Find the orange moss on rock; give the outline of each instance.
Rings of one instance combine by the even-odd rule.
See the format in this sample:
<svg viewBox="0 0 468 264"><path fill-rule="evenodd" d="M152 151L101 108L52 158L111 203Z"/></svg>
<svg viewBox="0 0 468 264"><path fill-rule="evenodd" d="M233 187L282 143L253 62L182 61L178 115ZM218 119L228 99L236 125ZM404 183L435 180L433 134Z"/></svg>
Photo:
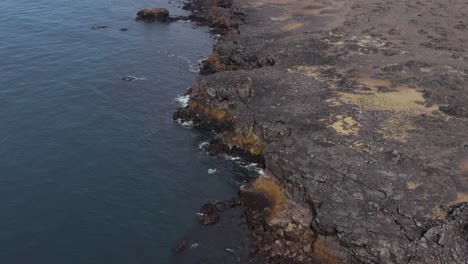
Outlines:
<svg viewBox="0 0 468 264"><path fill-rule="evenodd" d="M226 69L226 65L222 62L218 54L211 54L206 60L206 64L208 64L212 71L216 72L225 70Z"/></svg>
<svg viewBox="0 0 468 264"><path fill-rule="evenodd" d="M260 136L256 133L252 127L246 128L238 129L234 132L225 132L223 137L228 139L230 145L235 145L247 151L254 156L259 156L263 155L266 144Z"/></svg>
<svg viewBox="0 0 468 264"><path fill-rule="evenodd" d="M215 119L221 121L227 121L231 122L233 119L232 113L231 115L228 110L208 105L205 103L199 102L198 100L194 99L190 99L187 107L192 110L194 110L201 113L207 117Z"/></svg>
<svg viewBox="0 0 468 264"><path fill-rule="evenodd" d="M232 20L226 16L218 16L213 22L213 24L219 27L232 28L236 28L239 26L238 23Z"/></svg>
<svg viewBox="0 0 468 264"><path fill-rule="evenodd" d="M338 264L342 263L334 254L333 250L331 249L321 241L315 241L313 244L313 249L314 255L324 262L324 263L333 264Z"/></svg>
<svg viewBox="0 0 468 264"><path fill-rule="evenodd" d="M285 203L285 193L283 187L273 180L265 177L259 177L256 181L252 183L252 190L259 193L263 194L266 198L270 200L271 204L271 208L270 220L276 216L280 210L284 207Z"/></svg>

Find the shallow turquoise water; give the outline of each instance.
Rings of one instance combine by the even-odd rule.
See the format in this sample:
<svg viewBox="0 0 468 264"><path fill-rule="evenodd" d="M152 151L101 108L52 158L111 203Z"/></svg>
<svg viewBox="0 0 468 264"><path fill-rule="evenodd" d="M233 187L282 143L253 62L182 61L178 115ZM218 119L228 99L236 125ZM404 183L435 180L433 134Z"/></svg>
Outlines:
<svg viewBox="0 0 468 264"><path fill-rule="evenodd" d="M239 179L250 173L224 158L210 157L198 149L198 144L206 139L207 135L185 128L170 119L177 105L174 101L197 78L192 66L211 52L213 42L206 28L194 29L190 23L156 24L145 24L133 21L138 8L164 6L177 13L183 13L176 2L105 0L100 1L42 0L35 1L17 0L2 0L0 4L0 106L0 263L168 263L172 257L171 249L186 232L196 227L195 213L204 202L230 198L236 191ZM142 79L126 83L120 78L131 75ZM91 26L107 25L106 29L92 30ZM217 168L217 173L208 174L209 168ZM124 33L119 28L128 28Z"/></svg>

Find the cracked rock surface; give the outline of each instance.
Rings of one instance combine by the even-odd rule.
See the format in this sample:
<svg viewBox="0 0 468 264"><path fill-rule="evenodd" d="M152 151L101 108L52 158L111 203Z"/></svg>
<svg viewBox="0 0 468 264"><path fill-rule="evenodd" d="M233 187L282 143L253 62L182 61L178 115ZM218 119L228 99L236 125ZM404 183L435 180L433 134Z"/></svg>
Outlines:
<svg viewBox="0 0 468 264"><path fill-rule="evenodd" d="M288 0L236 0L223 7L223 17L236 19L235 26L223 19L223 34L212 55L204 64L203 75L189 93L191 97L188 108L179 110L175 117L191 120L205 128L214 129L227 149L243 148L250 158L260 156L268 172L283 185L291 199L311 209L314 217L309 226L324 246L346 263L468 263L468 19L468 4L464 1L357 0L343 1L336 0L310 1Z"/></svg>

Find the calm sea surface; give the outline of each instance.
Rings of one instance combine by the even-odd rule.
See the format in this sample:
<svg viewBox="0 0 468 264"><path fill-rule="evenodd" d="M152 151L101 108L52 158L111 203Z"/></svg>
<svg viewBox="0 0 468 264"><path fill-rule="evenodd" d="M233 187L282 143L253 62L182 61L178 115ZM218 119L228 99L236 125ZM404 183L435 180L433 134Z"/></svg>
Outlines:
<svg viewBox="0 0 468 264"><path fill-rule="evenodd" d="M207 135L172 122L172 114L178 105L175 101L193 82L197 75L193 70L198 61L210 53L214 42L206 28L194 29L190 23L146 24L134 21L136 11L141 8L161 6L169 8L174 13L182 14L177 2L171 4L165 1L123 0L1 0L0 5L0 253L0 263L68 264L79 263L169 263L175 260L171 248L190 231L198 229L195 214L203 203L213 200L224 200L235 194L240 180L250 174L248 170L220 157L211 157L199 150L198 145L207 139ZM197 242L191 250L203 250L221 242L211 239ZM120 80L126 76L137 76L139 80L128 82ZM93 31L92 26L109 26ZM217 169L210 175L208 169ZM122 33L121 28L129 29Z"/></svg>

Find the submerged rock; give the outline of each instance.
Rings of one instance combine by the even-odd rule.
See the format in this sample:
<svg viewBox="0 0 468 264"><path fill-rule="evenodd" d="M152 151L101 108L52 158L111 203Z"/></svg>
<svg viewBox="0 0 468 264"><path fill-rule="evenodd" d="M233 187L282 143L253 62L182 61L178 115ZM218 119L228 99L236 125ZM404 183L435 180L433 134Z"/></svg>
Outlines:
<svg viewBox="0 0 468 264"><path fill-rule="evenodd" d="M179 253L186 250L190 245L191 247L191 243L190 239L186 238L183 239L177 243L174 249L175 252Z"/></svg>
<svg viewBox="0 0 468 264"><path fill-rule="evenodd" d="M103 26L105 25L101 26L93 26L92 28L93 30L102 29L108 28L108 26Z"/></svg>
<svg viewBox="0 0 468 264"><path fill-rule="evenodd" d="M133 76L125 76L127 77L123 77L122 80L125 81L133 81L139 79L137 77Z"/></svg>
<svg viewBox="0 0 468 264"><path fill-rule="evenodd" d="M226 201L220 202L213 202L207 203L202 206L198 215L200 224L205 225L211 225L217 223L219 220L219 213L226 210L240 205L240 199L237 197L235 197L231 199Z"/></svg>

